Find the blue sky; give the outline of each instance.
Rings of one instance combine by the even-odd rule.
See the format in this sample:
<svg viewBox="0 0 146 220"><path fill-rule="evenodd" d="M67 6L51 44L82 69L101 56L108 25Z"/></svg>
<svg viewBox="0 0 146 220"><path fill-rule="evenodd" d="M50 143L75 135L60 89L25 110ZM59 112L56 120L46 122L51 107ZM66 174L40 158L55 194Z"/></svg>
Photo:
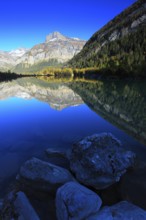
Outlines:
<svg viewBox="0 0 146 220"><path fill-rule="evenodd" d="M1 8L0 17L0 50L10 50L15 49L20 47L24 47L29 48L37 44L45 41L45 36L50 33L54 31L58 31L67 36L72 37L78 37L82 39L88 40L92 35L94 33L120 12L135 2L137 0L2 0L0 4L0 10Z"/></svg>

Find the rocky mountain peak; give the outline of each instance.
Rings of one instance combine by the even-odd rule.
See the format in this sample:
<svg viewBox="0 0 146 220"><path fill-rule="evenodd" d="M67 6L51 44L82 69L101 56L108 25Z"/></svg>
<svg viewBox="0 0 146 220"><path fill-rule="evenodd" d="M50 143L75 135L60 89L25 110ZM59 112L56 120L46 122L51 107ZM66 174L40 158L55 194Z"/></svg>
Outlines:
<svg viewBox="0 0 146 220"><path fill-rule="evenodd" d="M50 33L50 34L46 36L46 43L53 41L62 40L67 40L67 37L66 37L59 32L55 31L57 32Z"/></svg>

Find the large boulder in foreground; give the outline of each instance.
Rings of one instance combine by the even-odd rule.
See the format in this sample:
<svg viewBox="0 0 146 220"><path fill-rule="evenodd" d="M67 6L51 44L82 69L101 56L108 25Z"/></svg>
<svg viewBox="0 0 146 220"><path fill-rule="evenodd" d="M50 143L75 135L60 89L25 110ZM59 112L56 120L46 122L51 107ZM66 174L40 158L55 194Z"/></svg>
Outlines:
<svg viewBox="0 0 146 220"><path fill-rule="evenodd" d="M55 193L58 188L67 182L75 180L74 179L72 175L71 175L69 171L65 169L47 162L45 162L41 160L36 158L32 158L24 163L24 164L20 169L19 175L17 175L17 180L25 185L34 189L37 190Z"/></svg>
<svg viewBox="0 0 146 220"><path fill-rule="evenodd" d="M96 134L87 137L74 145L71 152L70 163L71 170L75 173L77 180L86 185L91 186L97 189L103 189L113 184L114 183L119 181L121 176L125 173L127 169L133 165L135 156L134 152L129 151L125 151L121 146L120 141L115 138L111 133L104 133L100 134Z"/></svg>
<svg viewBox="0 0 146 220"><path fill-rule="evenodd" d="M146 211L145 211L137 206L134 205L126 201L124 201L117 203L117 204L110 207L105 207L100 210L96 215L91 216L85 220L146 220Z"/></svg>
<svg viewBox="0 0 146 220"><path fill-rule="evenodd" d="M57 219L60 220L81 220L85 219L89 216L96 213L100 209L102 202L99 196L95 193L83 186L77 183L73 182L68 182L70 183L67 183L58 189L56 196L56 205Z"/></svg>

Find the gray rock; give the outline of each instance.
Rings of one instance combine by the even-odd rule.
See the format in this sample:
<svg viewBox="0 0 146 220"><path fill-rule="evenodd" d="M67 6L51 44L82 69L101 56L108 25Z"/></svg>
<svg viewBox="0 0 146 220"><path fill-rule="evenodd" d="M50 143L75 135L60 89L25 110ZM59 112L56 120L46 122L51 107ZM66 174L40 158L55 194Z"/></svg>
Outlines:
<svg viewBox="0 0 146 220"><path fill-rule="evenodd" d="M48 43L53 40L57 40L55 41L60 40L66 40L64 41L68 40L67 37L63 36L61 33L57 32L54 32L46 36L46 43Z"/></svg>
<svg viewBox="0 0 146 220"><path fill-rule="evenodd" d="M33 188L34 189L47 192L52 192L52 193L56 191L58 187L59 187L67 182L71 181L75 180L74 179L68 170L65 169L47 162L45 162L36 158L32 158L24 163L25 164L21 167L18 177L17 175L17 180L21 182L25 185Z"/></svg>
<svg viewBox="0 0 146 220"><path fill-rule="evenodd" d="M40 219L35 211L31 205L28 199L24 193L22 192L18 192L16 195L16 199L14 203L15 211L16 212L18 216L18 220L40 220Z"/></svg>
<svg viewBox="0 0 146 220"><path fill-rule="evenodd" d="M97 189L103 189L107 187L120 180L121 176L126 172L127 168L131 167L134 162L135 154L130 151L125 151L121 146L120 141L115 138L112 134L108 133L103 133L101 134L97 134L87 137L79 142L73 146L71 153L70 164L71 170L75 173L77 180L86 185L91 186Z"/></svg>
<svg viewBox="0 0 146 220"><path fill-rule="evenodd" d="M95 193L83 186L77 183L73 182L68 182L70 183L67 183L58 189L56 197L56 205L57 219L60 220L82 220L95 213L100 209L102 202L99 196Z"/></svg>
<svg viewBox="0 0 146 220"><path fill-rule="evenodd" d="M145 211L137 206L134 205L126 201L123 201L119 203L110 207L105 207L95 215L91 216L85 220L146 220L146 211Z"/></svg>
<svg viewBox="0 0 146 220"><path fill-rule="evenodd" d="M111 34L109 37L109 41L113 41L117 39L118 37L119 39L119 34L118 30L116 30L112 33Z"/></svg>
<svg viewBox="0 0 146 220"><path fill-rule="evenodd" d="M146 16L144 13L144 15L140 17L132 22L131 27L132 29L135 28L145 21L146 21Z"/></svg>

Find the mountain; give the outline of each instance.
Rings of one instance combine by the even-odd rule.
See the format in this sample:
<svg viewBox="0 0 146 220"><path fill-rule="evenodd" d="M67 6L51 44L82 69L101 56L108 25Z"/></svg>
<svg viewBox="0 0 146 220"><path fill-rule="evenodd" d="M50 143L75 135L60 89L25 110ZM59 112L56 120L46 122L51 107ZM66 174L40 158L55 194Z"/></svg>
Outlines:
<svg viewBox="0 0 146 220"><path fill-rule="evenodd" d="M74 57L69 63L70 66L79 68L86 67L91 67L106 68L108 67L113 68L117 66L124 67L134 68L143 64L146 68L145 62L146 48L146 4L145 0L139 0L130 7L117 16L111 21L106 25L94 34L85 45L81 52Z"/></svg>
<svg viewBox="0 0 146 220"><path fill-rule="evenodd" d="M14 67L16 64L17 59L24 55L28 50L29 49L22 48L18 48L20 49L13 50L9 52L4 51L0 51L0 71L6 71L11 69L14 68Z"/></svg>
<svg viewBox="0 0 146 220"><path fill-rule="evenodd" d="M14 60L16 60L21 57L28 51L29 51L29 49L23 48L18 48L18 49L10 51L11 52L7 52L11 55L11 58L12 56Z"/></svg>
<svg viewBox="0 0 146 220"><path fill-rule="evenodd" d="M15 64L15 62L13 58L9 53L4 51L0 51L0 71L5 71L11 69Z"/></svg>
<svg viewBox="0 0 146 220"><path fill-rule="evenodd" d="M46 39L44 43L38 44L31 48L32 49L20 48L16 49L9 52L4 51L0 51L0 71L2 71L11 70L19 73L28 72L32 72L40 70L44 67L47 66L55 66L61 63L63 63L69 60L75 55L80 52L86 42L86 41L82 40L78 38L70 38L65 36L58 32L54 32L45 37L47 38Z"/></svg>
<svg viewBox="0 0 146 220"><path fill-rule="evenodd" d="M46 37L46 43L53 41L61 40L66 41L69 39L61 34L62 33L56 32L54 32L52 33L47 36Z"/></svg>
<svg viewBox="0 0 146 220"><path fill-rule="evenodd" d="M41 69L46 66L55 65L59 63L63 63L69 60L75 55L80 52L80 51L83 47L86 41L78 39L79 38L71 38L64 36L60 33L59 32L55 32L50 34L46 37L46 41L43 43L36 45L29 50L22 56L17 60L17 64L14 69L15 72L22 72L37 71Z"/></svg>

